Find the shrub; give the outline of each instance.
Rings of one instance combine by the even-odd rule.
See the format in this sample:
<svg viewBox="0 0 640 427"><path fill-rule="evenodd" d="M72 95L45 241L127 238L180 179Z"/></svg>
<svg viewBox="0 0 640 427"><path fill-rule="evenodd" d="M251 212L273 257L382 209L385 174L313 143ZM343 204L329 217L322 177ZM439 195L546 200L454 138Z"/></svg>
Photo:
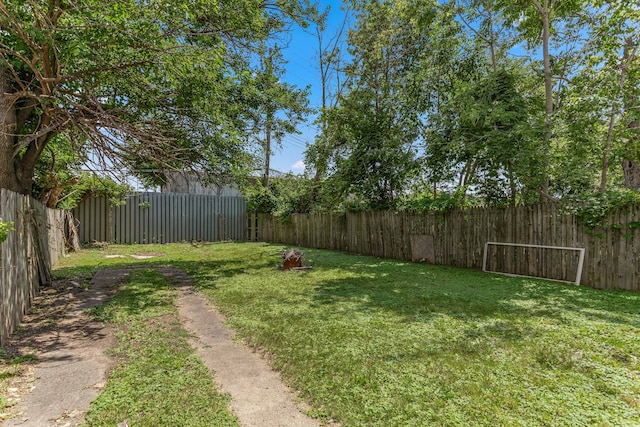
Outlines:
<svg viewBox="0 0 640 427"><path fill-rule="evenodd" d="M0 217L0 243L2 243L7 239L9 231L15 230L12 222L4 222Z"/></svg>
<svg viewBox="0 0 640 427"><path fill-rule="evenodd" d="M599 193L584 192L577 195L571 196L566 199L564 209L567 213L571 213L576 215L580 224L592 231L596 228L603 226L603 221L607 216L609 212L619 208L640 204L640 192L632 190L625 189L621 190L612 190Z"/></svg>
<svg viewBox="0 0 640 427"><path fill-rule="evenodd" d="M246 190L245 195L247 199L247 211L254 213L264 213L273 214L277 208L277 200L271 189L260 186L256 186Z"/></svg>

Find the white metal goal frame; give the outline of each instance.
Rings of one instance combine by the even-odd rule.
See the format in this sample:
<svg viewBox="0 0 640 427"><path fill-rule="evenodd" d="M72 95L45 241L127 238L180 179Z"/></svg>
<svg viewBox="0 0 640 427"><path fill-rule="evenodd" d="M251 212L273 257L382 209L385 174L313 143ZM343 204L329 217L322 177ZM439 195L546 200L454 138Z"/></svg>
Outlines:
<svg viewBox="0 0 640 427"><path fill-rule="evenodd" d="M578 286L580 285L584 262L585 248L580 248L556 246L529 244L510 243L502 242L486 242L484 246L483 259L483 272L491 272L508 276L521 277L538 278L566 283L573 283ZM491 270L487 270L487 257L489 244L490 245L522 247L527 247L549 249L580 251L577 272L575 281L571 281L555 279L551 279L542 277L507 273Z"/></svg>

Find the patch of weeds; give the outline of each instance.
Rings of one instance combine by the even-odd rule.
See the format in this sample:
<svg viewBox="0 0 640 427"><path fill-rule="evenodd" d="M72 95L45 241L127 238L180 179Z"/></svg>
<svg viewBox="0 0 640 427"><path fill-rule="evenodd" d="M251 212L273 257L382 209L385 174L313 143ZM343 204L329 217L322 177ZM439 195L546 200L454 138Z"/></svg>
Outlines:
<svg viewBox="0 0 640 427"><path fill-rule="evenodd" d="M84 245L84 248L98 250L106 250L109 248L110 244L109 242L105 242L93 241L95 242L88 243Z"/></svg>
<svg viewBox="0 0 640 427"><path fill-rule="evenodd" d="M188 342L189 334L181 327L174 304L175 292L166 282L163 276L155 270L142 270L132 272L129 283L122 287L116 296L107 303L92 310L93 315L113 325L118 344L111 353L121 362L112 370L104 392L92 403L86 418L89 426L114 426L127 419L129 425L144 426L178 425L185 426L237 426L237 421L227 408L229 398L217 392L210 373Z"/></svg>
<svg viewBox="0 0 640 427"><path fill-rule="evenodd" d="M19 355L12 355L8 354L4 349L0 349L0 363L14 365L31 361L38 358L33 354Z"/></svg>
<svg viewBox="0 0 640 427"><path fill-rule="evenodd" d="M8 409L15 405L16 401L10 398L10 391L14 386L14 381L25 374L28 362L35 360L37 357L32 354L19 355L11 354L4 349L0 349L0 420L4 419L8 414Z"/></svg>

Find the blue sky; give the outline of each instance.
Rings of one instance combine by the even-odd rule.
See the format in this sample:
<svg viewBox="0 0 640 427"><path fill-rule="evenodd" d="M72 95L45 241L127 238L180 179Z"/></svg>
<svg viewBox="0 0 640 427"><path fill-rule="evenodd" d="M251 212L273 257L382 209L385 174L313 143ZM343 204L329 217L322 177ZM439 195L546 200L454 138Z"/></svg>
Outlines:
<svg viewBox="0 0 640 427"><path fill-rule="evenodd" d="M321 83L317 57L318 51L314 27L310 27L306 31L295 27L291 35L291 40L287 48L282 52L287 63L284 67L286 71L283 80L300 88L311 86L311 93L309 99L311 108L318 109L321 104ZM298 135L288 135L283 138L282 147L275 149L271 161L271 168L283 172L292 172L298 174L304 171L303 161L304 157L305 145L313 142L316 134L316 129L313 123L315 115L308 117L307 123L300 125L299 129L302 133ZM330 5L331 9L327 24L328 35L333 34L334 29L342 23L343 13L340 8L342 4L340 0L319 0L320 11Z"/></svg>

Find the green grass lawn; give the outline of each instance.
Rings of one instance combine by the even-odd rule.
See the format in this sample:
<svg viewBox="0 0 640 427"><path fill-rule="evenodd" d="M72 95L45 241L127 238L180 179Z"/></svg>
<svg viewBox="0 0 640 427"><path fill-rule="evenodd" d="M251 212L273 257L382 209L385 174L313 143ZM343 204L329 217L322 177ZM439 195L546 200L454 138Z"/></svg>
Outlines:
<svg viewBox="0 0 640 427"><path fill-rule="evenodd" d="M165 278L155 270L138 270L132 273L129 283L123 286L115 297L109 302L92 310L96 316L114 326L117 344L111 352L118 362L110 376L105 389L92 404L86 418L89 426L115 426L125 420L129 425L142 427L171 426L238 426L237 420L227 409L229 398L219 393L207 368L188 343L189 335L180 324L175 306L175 290L167 284Z"/></svg>
<svg viewBox="0 0 640 427"><path fill-rule="evenodd" d="M163 264L182 268L192 275L198 286L228 318L227 324L245 341L269 355L288 383L313 407L313 415L327 421L332 418L346 426L465 425L492 426L611 426L640 425L640 294L601 291L537 280L499 276L467 270L397 262L317 250L305 250L305 259L315 267L305 272L285 272L276 270L282 245L224 243L199 245L112 246L105 250L86 251L63 261L56 271L57 276L88 277L94 269L119 266ZM151 251L163 253L165 257L145 260L103 258L108 254L130 254Z"/></svg>

